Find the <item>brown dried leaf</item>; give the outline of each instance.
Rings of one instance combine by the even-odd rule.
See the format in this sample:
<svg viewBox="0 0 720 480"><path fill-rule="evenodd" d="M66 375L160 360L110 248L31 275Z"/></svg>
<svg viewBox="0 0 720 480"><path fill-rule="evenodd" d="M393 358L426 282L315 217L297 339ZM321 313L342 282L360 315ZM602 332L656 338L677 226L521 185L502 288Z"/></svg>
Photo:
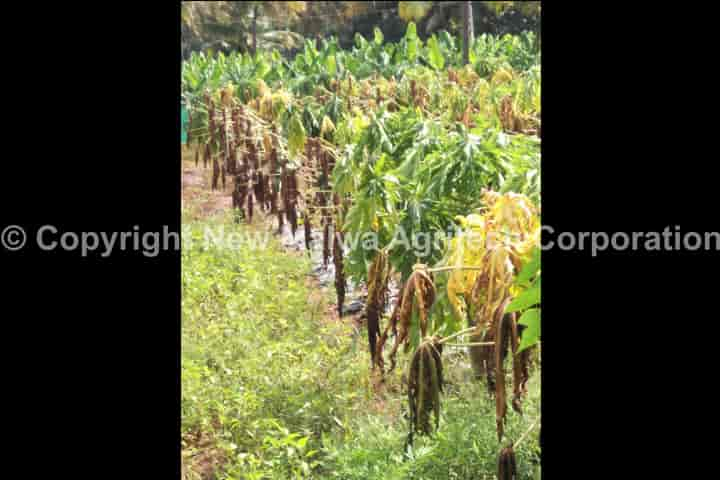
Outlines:
<svg viewBox="0 0 720 480"><path fill-rule="evenodd" d="M335 268L335 283L337 298L337 303L338 315L342 318L345 293L345 282L342 245L343 243L343 235L341 230L337 230L337 225L333 245L333 257ZM307 237L307 230L306 228L306 239ZM374 353L373 349L370 353Z"/></svg>
<svg viewBox="0 0 720 480"><path fill-rule="evenodd" d="M371 355L371 359L373 367L377 364L376 355L376 346L377 338L380 333L379 319L386 306L387 300L387 292L390 275L390 267L387 255L384 251L380 251L376 255L368 271L368 292L366 312L369 347Z"/></svg>
<svg viewBox="0 0 720 480"><path fill-rule="evenodd" d="M497 480L516 480L517 476L517 468L516 459L512 445L509 445L500 452L498 459L498 467Z"/></svg>
<svg viewBox="0 0 720 480"><path fill-rule="evenodd" d="M495 313L494 320L496 333L495 346L495 390L496 412L496 425L499 442L501 441L504 433L504 426L506 418L507 406L506 398L504 360L503 353L503 347L507 342L507 329L505 326L507 316L504 315L505 308L511 297L507 297Z"/></svg>
<svg viewBox="0 0 720 480"><path fill-rule="evenodd" d="M512 407L518 414L522 415L522 409L521 400L524 393L524 388L526 379L524 377L522 358L517 352L519 345L518 327L515 312L508 315L509 319L508 323L510 332L513 357L513 392Z"/></svg>
<svg viewBox="0 0 720 480"><path fill-rule="evenodd" d="M439 337L434 337L425 340L421 343L411 359L408 377L408 395L410 415L410 436L415 432L422 434L428 434L432 431L430 417L432 412L435 416L435 428L439 426L440 408L440 394L442 390L442 345L438 343Z"/></svg>
<svg viewBox="0 0 720 480"><path fill-rule="evenodd" d="M213 164L212 185L212 190L217 190L218 186L218 182L220 174L220 169L218 161L216 156L214 157L213 158Z"/></svg>

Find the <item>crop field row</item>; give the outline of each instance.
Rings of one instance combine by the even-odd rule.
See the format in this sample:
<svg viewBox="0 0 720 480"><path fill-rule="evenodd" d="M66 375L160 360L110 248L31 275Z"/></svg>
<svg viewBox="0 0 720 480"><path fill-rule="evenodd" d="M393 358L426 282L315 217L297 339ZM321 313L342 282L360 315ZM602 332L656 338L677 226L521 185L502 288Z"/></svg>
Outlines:
<svg viewBox="0 0 720 480"><path fill-rule="evenodd" d="M304 48L290 60L273 51L231 55L195 53L182 65L182 93L190 118L185 151L190 163L206 172L209 189L232 198L223 221L247 231L265 228L303 238L308 253L316 241L322 241L322 265L334 274L332 297L321 299L324 306L333 304L342 323L349 283L365 288L361 345L358 335L344 335L322 321L310 307L301 273L308 268L306 260L279 252L277 244L259 254L196 249L184 255L184 338L188 344L183 366L183 427L188 451L212 452L226 478L479 478L478 474L509 478L530 478L536 474L539 424L541 71L539 40L532 34L476 37L469 50L470 63L463 65L461 40L445 32L421 40L412 21L400 42L385 42L379 28L369 40L357 34L353 49L340 49L336 40L305 41ZM383 385L384 414L368 414L378 398L378 385ZM463 461L450 452L455 441L464 446ZM471 381L462 380L467 359ZM392 425L382 432L382 420ZM459 438L472 431L476 438Z"/></svg>

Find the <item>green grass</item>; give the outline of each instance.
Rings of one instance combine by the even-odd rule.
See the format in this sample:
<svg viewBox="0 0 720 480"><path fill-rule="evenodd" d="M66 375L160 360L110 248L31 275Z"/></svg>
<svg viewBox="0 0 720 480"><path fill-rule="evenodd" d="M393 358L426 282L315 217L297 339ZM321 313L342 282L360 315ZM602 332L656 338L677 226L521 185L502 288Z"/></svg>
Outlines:
<svg viewBox="0 0 720 480"><path fill-rule="evenodd" d="M388 380L388 388L379 403L370 385L369 358L363 332L357 333L347 321L342 323L327 321L325 315L332 292L319 293L308 284L310 265L306 258L284 252L274 240L265 248L219 248L203 245L204 228L224 226L226 232L251 232L246 226L235 226L228 217L192 222L184 215L185 226L192 234L193 242L182 253L182 419L184 476L188 479L197 478L204 464L214 464L215 479L285 479L306 478L375 479L457 479L494 478L495 464L499 448L495 431L494 403L488 396L484 385L461 380L468 368L447 366L451 383L445 396L440 431L432 438L416 438L414 450L404 456L407 422L403 415L406 400L399 388L403 362ZM536 372L531 382L529 398L525 401L526 419L509 411L506 439L515 440L537 416L539 397L539 376ZM522 478L531 478L538 434L536 429L523 443L517 454Z"/></svg>
<svg viewBox="0 0 720 480"><path fill-rule="evenodd" d="M403 456L407 429L404 422L399 419L390 425L380 419L369 417L358 419L353 435L344 442L327 446L335 469L327 478L358 479L468 479L495 478L498 445L495 428L495 403L489 398L485 386L473 383L463 383L451 394L444 397L440 428L432 438L416 437L412 450ZM531 393L525 403L528 418L522 419L510 411L503 446L518 438L536 417L539 393L538 379L534 378ZM537 432L535 429L522 444L516 453L519 470L519 478L534 478L534 474L537 455ZM405 401L400 395L398 400Z"/></svg>

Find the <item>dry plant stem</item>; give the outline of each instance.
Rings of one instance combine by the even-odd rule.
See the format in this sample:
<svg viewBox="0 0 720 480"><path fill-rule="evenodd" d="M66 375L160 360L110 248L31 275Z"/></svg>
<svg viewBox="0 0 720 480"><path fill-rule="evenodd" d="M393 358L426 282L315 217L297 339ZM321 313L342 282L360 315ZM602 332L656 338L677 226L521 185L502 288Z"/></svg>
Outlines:
<svg viewBox="0 0 720 480"><path fill-rule="evenodd" d="M526 437L534 428L537 424L540 419L540 417L538 417L531 425L520 437L515 443L513 446L513 450L516 450L521 443Z"/></svg>
<svg viewBox="0 0 720 480"><path fill-rule="evenodd" d="M496 344L493 342L476 342L472 343L448 343L444 344L445 346L454 347L463 347L484 346L493 346Z"/></svg>
<svg viewBox="0 0 720 480"><path fill-rule="evenodd" d="M427 269L427 273L432 273L448 271L455 270L482 270L484 267L474 266L449 266L445 267L440 267Z"/></svg>
<svg viewBox="0 0 720 480"><path fill-rule="evenodd" d="M438 341L439 344L443 344L447 342L452 339L464 334L469 333L475 330L477 328L475 327L469 327L453 334Z"/></svg>

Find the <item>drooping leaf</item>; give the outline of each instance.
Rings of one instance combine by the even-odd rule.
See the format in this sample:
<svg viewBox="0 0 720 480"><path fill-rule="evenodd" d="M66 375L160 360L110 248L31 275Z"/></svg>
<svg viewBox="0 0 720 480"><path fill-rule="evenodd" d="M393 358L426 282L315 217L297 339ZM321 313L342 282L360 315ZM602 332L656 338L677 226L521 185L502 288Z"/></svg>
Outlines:
<svg viewBox="0 0 720 480"><path fill-rule="evenodd" d="M419 40L417 36L416 27L415 23L411 22L408 25L404 39L406 43L406 47L407 59L413 63L417 57L418 51L418 44Z"/></svg>
<svg viewBox="0 0 720 480"><path fill-rule="evenodd" d="M384 38L382 31L377 27L375 27L374 30L374 41L376 45L382 45Z"/></svg>
<svg viewBox="0 0 720 480"><path fill-rule="evenodd" d="M432 36L428 41L427 45L428 51L428 59L431 66L437 70L441 70L444 68L445 62L444 58L440 50L439 44L435 36Z"/></svg>
<svg viewBox="0 0 720 480"><path fill-rule="evenodd" d="M288 133L288 148L290 157L293 158L304 149L306 138L306 132L299 114L296 111L291 118Z"/></svg>
<svg viewBox="0 0 720 480"><path fill-rule="evenodd" d="M321 125L321 130L320 135L324 138L331 138L332 133L334 132L336 128L332 121L328 116L324 116Z"/></svg>
<svg viewBox="0 0 720 480"><path fill-rule="evenodd" d="M335 55L331 55L326 58L325 63L326 70L329 76L331 77L335 77L337 70L336 58Z"/></svg>

